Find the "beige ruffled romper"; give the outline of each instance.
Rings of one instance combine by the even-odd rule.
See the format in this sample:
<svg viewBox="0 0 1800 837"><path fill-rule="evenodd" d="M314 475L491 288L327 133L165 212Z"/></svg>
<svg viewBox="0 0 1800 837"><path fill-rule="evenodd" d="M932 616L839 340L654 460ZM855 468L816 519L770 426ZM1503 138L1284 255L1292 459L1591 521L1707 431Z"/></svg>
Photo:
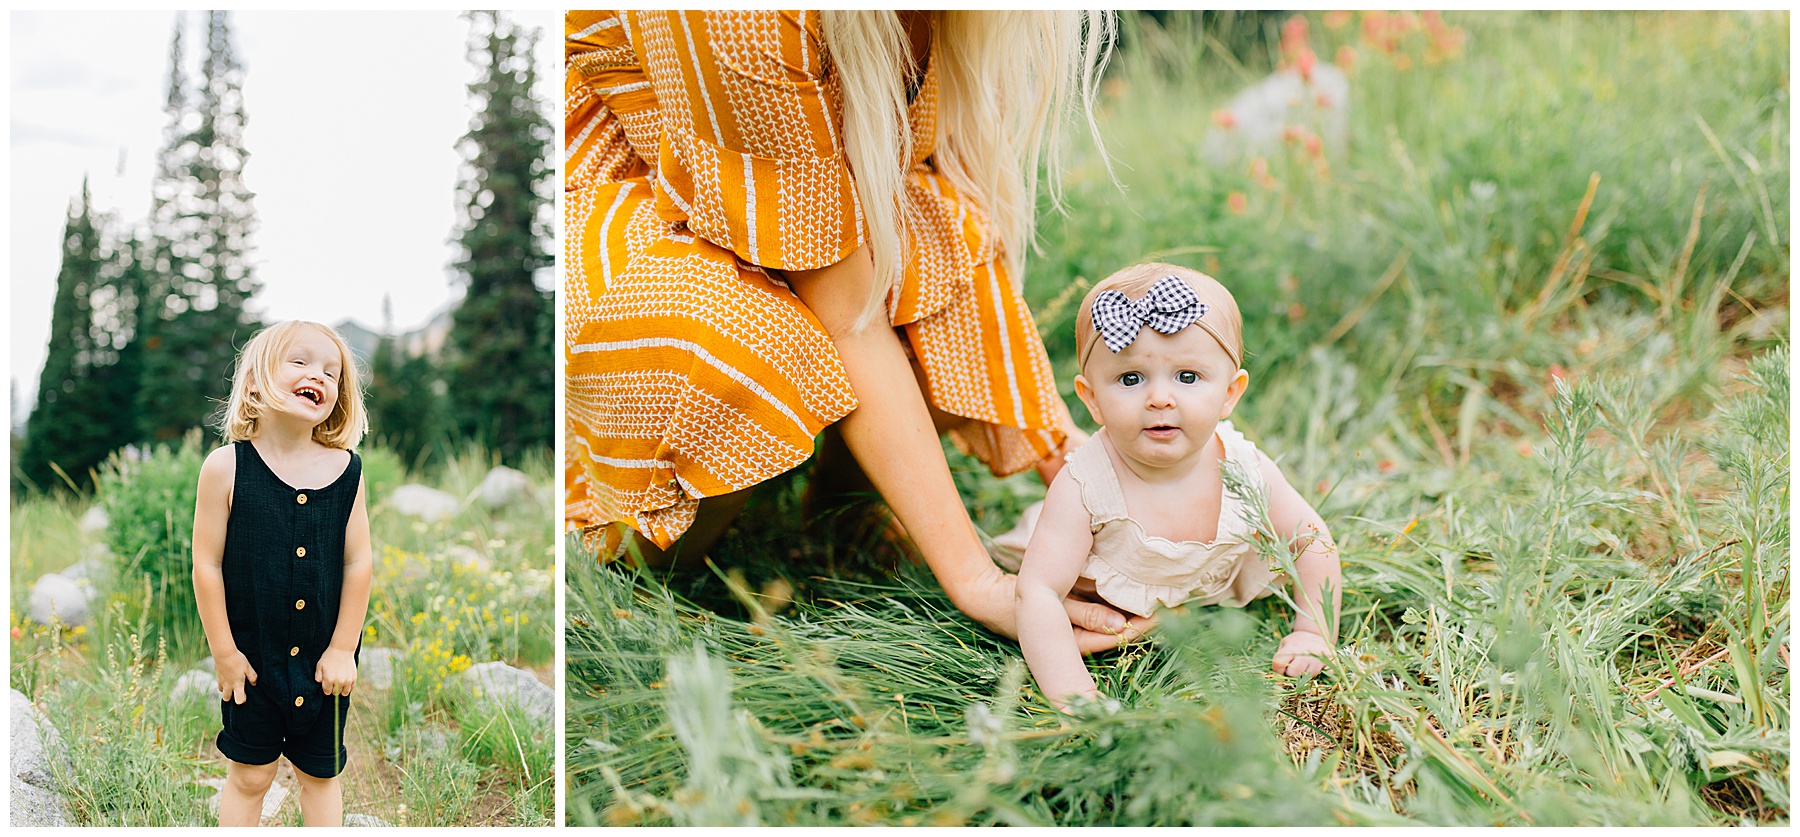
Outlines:
<svg viewBox="0 0 1800 837"><path fill-rule="evenodd" d="M1090 516L1093 545L1081 575L1092 580L1100 596L1115 607L1145 616L1158 607L1173 607L1184 604L1241 606L1269 593L1285 577L1272 570L1250 542L1251 529L1244 517L1243 500L1228 489L1222 492L1219 518L1213 542L1173 541L1146 533L1129 515L1113 464L1098 435L1069 455L1065 469L1081 486L1081 499ZM1226 460L1241 463L1258 490L1264 490L1256 447L1228 422L1220 422L1215 433L1223 443ZM1028 508L1015 529L994 540L997 545L1022 555L1041 510L1041 504Z"/></svg>

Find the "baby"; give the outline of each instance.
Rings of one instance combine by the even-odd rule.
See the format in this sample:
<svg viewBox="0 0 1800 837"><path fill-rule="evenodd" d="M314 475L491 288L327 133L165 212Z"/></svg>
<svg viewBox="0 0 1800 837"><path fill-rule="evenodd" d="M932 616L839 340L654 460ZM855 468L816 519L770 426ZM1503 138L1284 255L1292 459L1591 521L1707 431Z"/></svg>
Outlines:
<svg viewBox="0 0 1800 837"><path fill-rule="evenodd" d="M1025 550L1016 590L1017 621L1022 652L1042 692L1062 710L1079 697L1100 698L1081 657L1062 600L1071 592L1090 593L1118 609L1143 616L1184 604L1241 606L1287 582L1255 548L1253 527L1244 514L1247 500L1227 487L1221 471L1229 461L1266 500L1269 521L1294 553L1296 621L1274 654L1273 670L1292 677L1318 673L1335 640L1341 574L1336 548L1317 512L1290 486L1276 465L1226 421L1249 384L1242 365L1242 320L1234 298L1218 281L1188 268L1152 263L1123 269L1097 284L1084 299L1076 321L1081 373L1075 379L1076 392L1102 430L1073 452L1049 489Z"/></svg>

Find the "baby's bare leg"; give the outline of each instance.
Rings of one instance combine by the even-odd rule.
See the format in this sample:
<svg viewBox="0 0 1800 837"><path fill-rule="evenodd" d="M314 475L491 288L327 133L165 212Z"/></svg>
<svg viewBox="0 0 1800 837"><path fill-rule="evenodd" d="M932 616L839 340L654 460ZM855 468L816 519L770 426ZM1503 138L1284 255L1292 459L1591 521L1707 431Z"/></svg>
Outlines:
<svg viewBox="0 0 1800 837"><path fill-rule="evenodd" d="M300 805L305 825L309 827L327 826L334 827L343 825L342 785L341 777L321 778L311 776L296 767L295 771L300 787Z"/></svg>
<svg viewBox="0 0 1800 837"><path fill-rule="evenodd" d="M276 775L277 763L273 762L265 765L250 765L229 760L225 785L220 794L219 826L258 826L260 822L263 800Z"/></svg>

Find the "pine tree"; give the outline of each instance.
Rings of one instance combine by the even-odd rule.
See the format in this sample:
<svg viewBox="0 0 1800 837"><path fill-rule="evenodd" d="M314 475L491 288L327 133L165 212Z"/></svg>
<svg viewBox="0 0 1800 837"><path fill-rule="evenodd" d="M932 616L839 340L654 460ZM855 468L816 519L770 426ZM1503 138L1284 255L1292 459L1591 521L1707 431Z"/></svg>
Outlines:
<svg viewBox="0 0 1800 837"><path fill-rule="evenodd" d="M110 368L116 356L109 341L104 347L95 341L94 301L116 274L102 231L104 220L93 213L88 185L84 179L80 200L72 201L65 227L63 256L57 281L47 358L39 379L37 402L29 420L24 448L20 455L19 474L25 484L43 490L66 485L64 474L78 486L91 485L90 473L121 440L113 436L112 413L104 408L104 380L95 377L96 367Z"/></svg>
<svg viewBox="0 0 1800 837"><path fill-rule="evenodd" d="M545 249L547 199L541 190L552 169L547 154L553 130L534 94L536 74L532 54L538 31L523 32L494 12L470 13L475 33L469 56L483 73L468 89L478 112L462 142L466 163L459 191L464 213L458 230L462 254L455 267L466 282L466 296L453 315L445 373L454 428L511 460L528 448L550 445L553 438L552 296L535 285L535 274L552 263Z"/></svg>
<svg viewBox="0 0 1800 837"><path fill-rule="evenodd" d="M197 96L191 99L182 69L181 26L179 19L172 45L166 107L169 121L153 194L151 292L143 311L142 379L138 396L139 433L151 441L170 440L207 420L227 394L235 352L258 326L244 307L258 287L247 258L255 222L251 194L241 176L249 155L241 142L246 118L241 90L242 69L234 55L226 12L213 11L209 14Z"/></svg>
<svg viewBox="0 0 1800 837"><path fill-rule="evenodd" d="M434 390L437 377L429 358L423 355L413 355L397 342L393 325L390 299L383 298L384 330L370 363L371 373L366 394L372 432L383 445L400 454L409 465L416 468L421 464L423 451L440 440L441 399Z"/></svg>

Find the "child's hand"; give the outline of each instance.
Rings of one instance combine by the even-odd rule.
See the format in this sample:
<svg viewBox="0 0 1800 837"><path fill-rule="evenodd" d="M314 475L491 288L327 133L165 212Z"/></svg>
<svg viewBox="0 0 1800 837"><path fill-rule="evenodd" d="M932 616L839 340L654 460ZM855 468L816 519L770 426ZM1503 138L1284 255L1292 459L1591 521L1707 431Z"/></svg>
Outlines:
<svg viewBox="0 0 1800 837"><path fill-rule="evenodd" d="M323 654L315 669L315 681L321 683L325 696L349 696L357 678L355 661L352 653L329 647Z"/></svg>
<svg viewBox="0 0 1800 837"><path fill-rule="evenodd" d="M234 650L227 654L215 656L215 672L220 692L221 700L230 700L240 705L246 702L246 683L254 686L259 676L241 651Z"/></svg>
<svg viewBox="0 0 1800 837"><path fill-rule="evenodd" d="M1319 634L1309 631L1296 630L1283 638L1273 659L1273 669L1276 673L1296 677L1318 674L1324 669L1323 659L1335 649Z"/></svg>

